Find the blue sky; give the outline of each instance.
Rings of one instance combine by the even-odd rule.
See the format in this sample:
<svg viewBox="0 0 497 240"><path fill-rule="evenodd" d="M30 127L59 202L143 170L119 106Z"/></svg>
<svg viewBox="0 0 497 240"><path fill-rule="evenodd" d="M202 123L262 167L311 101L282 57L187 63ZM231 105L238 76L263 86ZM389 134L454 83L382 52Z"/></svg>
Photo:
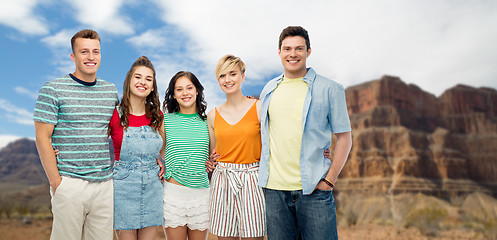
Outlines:
<svg viewBox="0 0 497 240"><path fill-rule="evenodd" d="M74 65L70 58L70 39L74 33L85 28L96 29L101 36L102 62L97 76L116 84L121 95L123 79L131 64L140 56L144 55L150 58L156 67L161 99L171 76L179 70L191 71L197 75L205 87L209 109L223 102L224 97L213 74L215 64L220 57L229 53L241 57L248 66L243 90L246 95L258 94L267 81L283 71L277 53L277 39L282 29L289 25L301 25L310 32L312 53L307 63L321 74L341 83L346 87L379 78L385 74L398 76L402 79L438 96L446 89L460 83L476 87L483 86L497 88L497 1L430 1L424 0L402 1L330 1L326 0L304 1L287 0L265 1L258 0L246 1L215 0L211 1L107 0L74 1L70 0L16 0L0 2L0 30L2 86L0 96L0 147L17 138L24 137L34 138L34 129L31 117L37 93L44 82L74 71Z"/></svg>

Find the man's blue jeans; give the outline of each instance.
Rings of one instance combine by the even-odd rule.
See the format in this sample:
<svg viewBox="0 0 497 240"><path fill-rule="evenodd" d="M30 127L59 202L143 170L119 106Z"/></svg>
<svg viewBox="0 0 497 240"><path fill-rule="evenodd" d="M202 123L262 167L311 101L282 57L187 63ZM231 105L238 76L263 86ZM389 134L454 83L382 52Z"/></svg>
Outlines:
<svg viewBox="0 0 497 240"><path fill-rule="evenodd" d="M317 189L310 195L303 195L302 190L294 191L283 191L264 188L266 199L266 216L268 240L290 240L294 239L315 240L325 240L338 239L336 223L336 213L335 204L332 192Z"/></svg>

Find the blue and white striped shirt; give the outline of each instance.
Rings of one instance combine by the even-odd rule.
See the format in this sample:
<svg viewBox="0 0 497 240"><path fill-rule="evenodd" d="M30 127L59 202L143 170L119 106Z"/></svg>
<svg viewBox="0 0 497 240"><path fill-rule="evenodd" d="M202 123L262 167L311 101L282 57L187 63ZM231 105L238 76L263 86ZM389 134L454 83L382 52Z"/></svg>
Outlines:
<svg viewBox="0 0 497 240"><path fill-rule="evenodd" d="M83 82L70 74L45 83L41 89L35 107L33 120L39 122L55 125L52 140L53 147L60 150L57 160L58 171L61 176L73 177L95 182L106 181L112 177L111 161L109 151L107 129L115 107L118 102L118 93L114 84L98 78L92 83Z"/></svg>

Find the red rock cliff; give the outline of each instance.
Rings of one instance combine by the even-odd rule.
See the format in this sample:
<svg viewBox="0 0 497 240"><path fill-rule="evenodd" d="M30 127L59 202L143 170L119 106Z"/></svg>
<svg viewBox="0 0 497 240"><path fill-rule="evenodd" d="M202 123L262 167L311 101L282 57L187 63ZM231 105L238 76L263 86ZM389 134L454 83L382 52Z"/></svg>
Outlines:
<svg viewBox="0 0 497 240"><path fill-rule="evenodd" d="M347 103L353 130L353 146L349 159L342 172L336 190L340 192L386 193L419 192L448 197L454 197L478 191L497 196L497 91L489 88L475 88L462 85L458 85L446 91L438 98L414 85L407 85L397 77L383 76L381 79L365 83L346 89Z"/></svg>

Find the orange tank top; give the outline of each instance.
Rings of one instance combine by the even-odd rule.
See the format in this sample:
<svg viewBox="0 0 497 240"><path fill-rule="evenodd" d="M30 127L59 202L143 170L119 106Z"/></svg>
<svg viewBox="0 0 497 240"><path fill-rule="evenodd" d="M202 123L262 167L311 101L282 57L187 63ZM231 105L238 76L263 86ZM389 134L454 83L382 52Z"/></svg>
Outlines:
<svg viewBox="0 0 497 240"><path fill-rule="evenodd" d="M220 154L218 161L226 163L249 164L260 161L261 149L262 146L261 141L260 124L257 115L256 103L254 103L247 113L242 118L239 122L234 125L228 124L219 113L216 107L215 111L214 130L216 142L216 152Z"/></svg>

